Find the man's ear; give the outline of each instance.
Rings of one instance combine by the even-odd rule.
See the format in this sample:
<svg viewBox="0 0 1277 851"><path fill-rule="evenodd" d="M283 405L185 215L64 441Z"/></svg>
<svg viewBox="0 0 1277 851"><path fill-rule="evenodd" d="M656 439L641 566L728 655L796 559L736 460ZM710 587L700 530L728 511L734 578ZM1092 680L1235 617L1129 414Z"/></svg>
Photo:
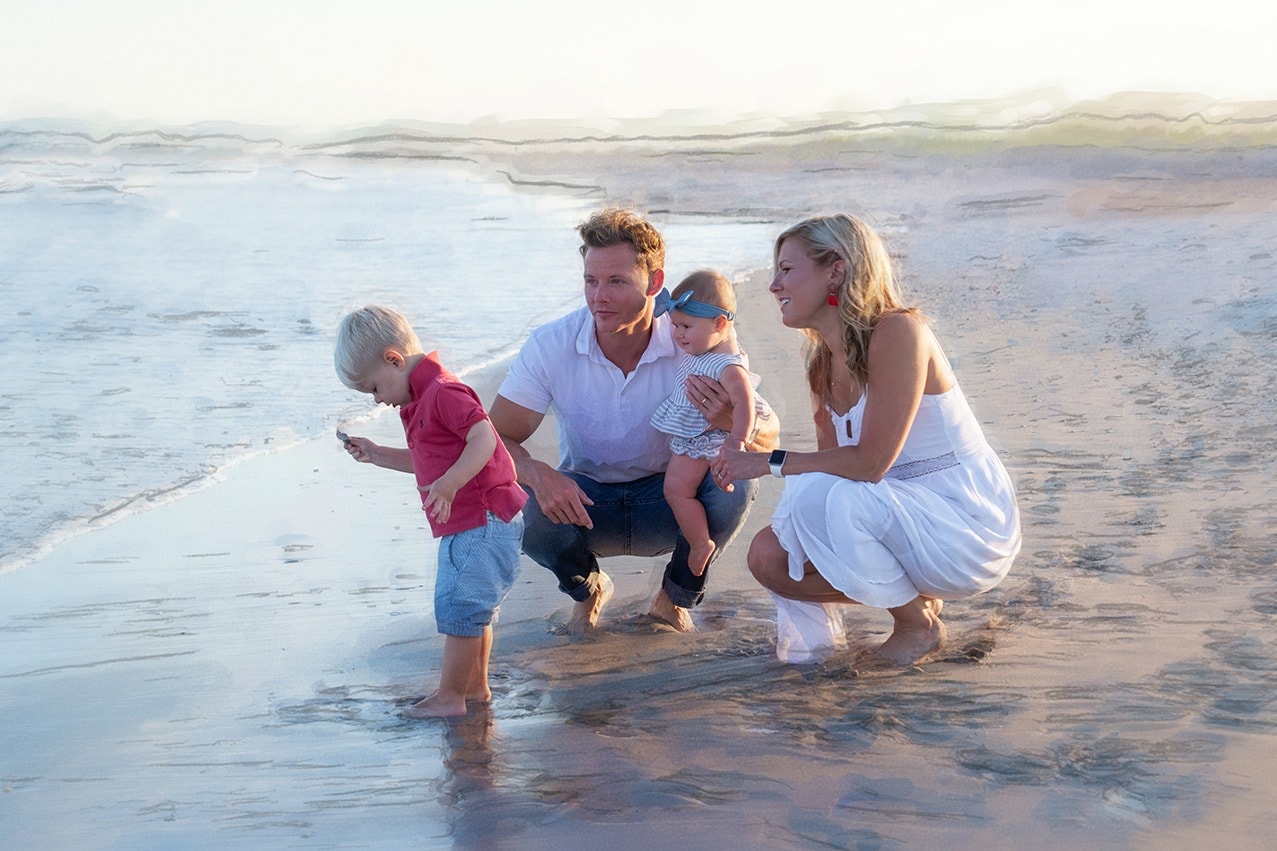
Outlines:
<svg viewBox="0 0 1277 851"><path fill-rule="evenodd" d="M649 286L646 295L650 297L659 294L664 285L665 276L663 269L658 268L652 271L649 276Z"/></svg>

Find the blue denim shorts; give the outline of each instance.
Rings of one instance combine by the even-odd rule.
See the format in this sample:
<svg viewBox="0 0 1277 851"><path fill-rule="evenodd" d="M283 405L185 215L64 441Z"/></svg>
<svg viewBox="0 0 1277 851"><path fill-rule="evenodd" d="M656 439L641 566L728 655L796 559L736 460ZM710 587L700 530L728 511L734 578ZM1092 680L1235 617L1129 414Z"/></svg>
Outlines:
<svg viewBox="0 0 1277 851"><path fill-rule="evenodd" d="M498 608L510 590L517 576L523 527L523 513L518 514L508 524L489 512L484 526L445 536L439 540L438 567L435 584L435 614L438 631L442 634L463 637L480 637L487 626L495 622Z"/></svg>

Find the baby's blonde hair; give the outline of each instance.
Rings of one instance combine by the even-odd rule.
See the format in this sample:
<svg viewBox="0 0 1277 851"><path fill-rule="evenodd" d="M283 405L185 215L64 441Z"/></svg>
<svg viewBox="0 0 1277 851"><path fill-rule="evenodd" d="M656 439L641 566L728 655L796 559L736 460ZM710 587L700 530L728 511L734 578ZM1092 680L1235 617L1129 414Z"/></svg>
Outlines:
<svg viewBox="0 0 1277 851"><path fill-rule="evenodd" d="M342 383L353 390L381 359L388 348L398 349L404 356L422 353L422 347L415 332L404 315L392 309L375 305L370 305L345 315L338 327L334 356L335 369Z"/></svg>
<svg viewBox="0 0 1277 851"><path fill-rule="evenodd" d="M728 279L714 270L702 269L688 275L675 287L671 294L672 298L678 298L688 291L692 292L692 300L718 307L734 314L736 310L736 299L734 287Z"/></svg>

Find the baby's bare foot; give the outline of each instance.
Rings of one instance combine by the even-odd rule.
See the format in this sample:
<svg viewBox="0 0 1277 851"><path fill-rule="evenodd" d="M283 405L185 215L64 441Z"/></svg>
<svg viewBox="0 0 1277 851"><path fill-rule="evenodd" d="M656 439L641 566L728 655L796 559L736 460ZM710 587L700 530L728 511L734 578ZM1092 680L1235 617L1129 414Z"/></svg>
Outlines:
<svg viewBox="0 0 1277 851"><path fill-rule="evenodd" d="M716 549L716 545L713 540L707 538L704 544L690 547L688 558L688 566L693 575L698 576L703 574L713 553Z"/></svg>

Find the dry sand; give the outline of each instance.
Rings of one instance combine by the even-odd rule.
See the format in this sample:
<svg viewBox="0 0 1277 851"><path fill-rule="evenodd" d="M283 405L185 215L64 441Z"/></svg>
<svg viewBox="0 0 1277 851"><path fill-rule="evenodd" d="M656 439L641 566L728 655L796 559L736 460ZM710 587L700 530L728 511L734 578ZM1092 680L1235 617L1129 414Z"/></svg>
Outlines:
<svg viewBox="0 0 1277 851"><path fill-rule="evenodd" d="M483 163L530 185L566 186L654 210L656 219L729 213L785 225L808 212L847 209L876 221L900 257L907 291L932 316L969 399L1018 482L1026 546L1007 581L987 596L946 606L952 644L940 659L896 675L858 674L851 654L882 639L890 619L871 609L847 615L852 650L819 666L782 666L771 653L771 605L748 577L739 540L716 566L696 636L663 632L641 615L660 575L654 560L610 561L618 590L599 636L575 640L551 634L568 609L549 575L528 561L497 626L493 707L456 723L404 722L392 701L434 675L441 645L429 614L429 546L410 481L349 462L334 441L307 445L230 470L216 487L70 542L38 563L0 580L0 826L10 847L315 846L538 848L694 845L698 847L1271 847L1269 768L1277 759L1277 673L1273 458L1277 157L1271 147L1208 140L1202 144L1012 145L867 144L833 134L778 141L556 145L489 151ZM782 419L785 446L812 445L797 334L780 327L762 273L741 282L741 335ZM767 523L780 483L766 480L746 534ZM498 369L471 379L488 401L501 375ZM398 423L387 416L374 427L392 436Z"/></svg>

